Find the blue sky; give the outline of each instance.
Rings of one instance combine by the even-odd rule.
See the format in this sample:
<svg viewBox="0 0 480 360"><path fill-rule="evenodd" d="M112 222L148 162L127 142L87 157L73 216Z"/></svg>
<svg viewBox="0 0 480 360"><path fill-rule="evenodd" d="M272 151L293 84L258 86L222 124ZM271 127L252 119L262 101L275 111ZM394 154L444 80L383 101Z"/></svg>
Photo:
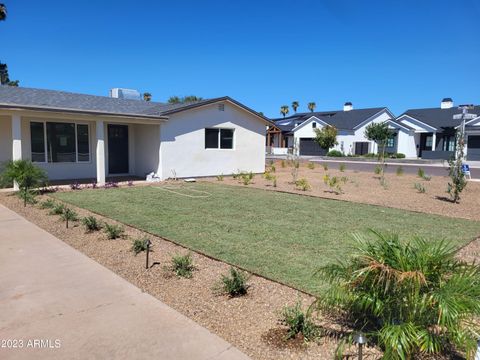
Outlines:
<svg viewBox="0 0 480 360"><path fill-rule="evenodd" d="M480 77L480 0L354 1L331 0L221 1L47 1L3 0L9 12L7 21L0 23L0 61L8 63L11 78L20 80L22 86L54 89L104 95L113 87L126 87L151 92L155 101L165 101L171 95L195 95L207 98L228 95L269 116L278 117L280 106L298 99L301 111L307 111L306 104L315 100L318 110L340 109L345 101L352 101L355 108L387 106L397 115L409 108L438 106L442 97L452 97L456 103L480 103L479 81Z"/></svg>

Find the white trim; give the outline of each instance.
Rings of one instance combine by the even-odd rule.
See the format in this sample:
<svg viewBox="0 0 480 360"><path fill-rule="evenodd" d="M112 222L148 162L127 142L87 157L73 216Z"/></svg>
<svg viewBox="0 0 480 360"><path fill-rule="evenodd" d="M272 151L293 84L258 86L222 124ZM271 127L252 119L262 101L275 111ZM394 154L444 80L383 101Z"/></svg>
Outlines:
<svg viewBox="0 0 480 360"><path fill-rule="evenodd" d="M318 123L323 124L323 126L331 126L331 125L320 119L315 116L311 116L311 117L304 121L303 122L292 129L291 132L294 132L298 130L306 125L310 123L314 120Z"/></svg>
<svg viewBox="0 0 480 360"><path fill-rule="evenodd" d="M470 125L470 123L474 123L478 121L480 122L480 116L477 117L466 122L465 121L465 125ZM457 126L458 127L461 125Z"/></svg>
<svg viewBox="0 0 480 360"><path fill-rule="evenodd" d="M407 131L408 132L415 131L412 129L408 128L404 125L400 124L396 122L391 119L387 119L389 120L385 120L385 122L390 124L394 127L399 127Z"/></svg>
<svg viewBox="0 0 480 360"><path fill-rule="evenodd" d="M367 124L384 113L386 113L391 116L392 119L395 119L395 116L390 112L388 108L384 107L386 108L384 108L375 114L371 116L354 127L353 126L353 130L356 130Z"/></svg>
<svg viewBox="0 0 480 360"><path fill-rule="evenodd" d="M438 129L427 124L409 115L405 114L404 114L395 119L400 122L401 122L403 117L406 117L422 125L419 126L424 126L425 131L422 132L431 132L438 131ZM416 132L414 133L421 133L422 131L413 130Z"/></svg>

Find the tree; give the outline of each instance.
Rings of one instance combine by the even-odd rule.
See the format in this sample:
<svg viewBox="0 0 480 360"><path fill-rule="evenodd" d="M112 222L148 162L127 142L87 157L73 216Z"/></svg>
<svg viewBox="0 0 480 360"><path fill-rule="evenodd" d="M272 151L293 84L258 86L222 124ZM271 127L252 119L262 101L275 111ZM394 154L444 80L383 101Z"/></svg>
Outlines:
<svg viewBox="0 0 480 360"><path fill-rule="evenodd" d="M285 117L289 112L289 108L288 105L282 105L280 109L280 113L283 115L284 119Z"/></svg>
<svg viewBox="0 0 480 360"><path fill-rule="evenodd" d="M425 355L432 355L436 358L441 354L450 354L456 351L466 352L467 358L471 358L477 346L477 336L480 330L480 324L476 321L480 315L480 267L457 259L455 246L444 240L436 239L432 241L417 237L410 241L401 241L398 235L392 234L387 235L372 231L373 239L362 236L356 236L356 245L353 255L346 260L324 266L318 272L323 284L327 283L327 287L322 296L317 299L316 306L322 314L338 316L355 331L362 331L366 334L370 342L380 347L384 353L383 359L403 360L421 358ZM338 350L339 357L345 344L352 343L352 335L339 335L343 337Z"/></svg>
<svg viewBox="0 0 480 360"><path fill-rule="evenodd" d="M18 86L19 84L19 80L15 80L13 81L9 79L8 70L8 69L7 65L0 62L0 84L3 85L14 86ZM6 4L0 3L0 21L5 21L7 17L7 10L5 5Z"/></svg>
<svg viewBox="0 0 480 360"><path fill-rule="evenodd" d="M7 16L7 10L5 4L1 3L0 4L0 21L2 21L6 20Z"/></svg>
<svg viewBox="0 0 480 360"><path fill-rule="evenodd" d="M309 102L308 104L308 108L311 112L315 112L314 111L316 107L316 103L314 102Z"/></svg>
<svg viewBox="0 0 480 360"><path fill-rule="evenodd" d="M462 168L464 156L464 151L465 141L463 129L461 126L457 131L456 141L457 139L456 147L455 158L452 158L448 161L449 165L449 176L451 180L448 184L447 190L451 197L454 203L458 203L460 199L460 194L466 186L467 182Z"/></svg>
<svg viewBox="0 0 480 360"><path fill-rule="evenodd" d="M7 183L11 184L15 182L19 186L20 193L24 200L24 206L26 206L28 200L32 195L31 190L45 184L47 177L45 171L33 163L29 160L9 160L3 170L1 175L2 179L2 183Z"/></svg>
<svg viewBox="0 0 480 360"><path fill-rule="evenodd" d="M291 106L292 106L293 109L295 113L296 113L299 106L299 102L297 101L293 101Z"/></svg>
<svg viewBox="0 0 480 360"><path fill-rule="evenodd" d="M327 151L331 148L338 144L337 139L336 141L337 135L337 129L333 126L327 125L321 128L322 129L315 128L315 133L316 135L315 140L319 145L321 148Z"/></svg>
<svg viewBox="0 0 480 360"><path fill-rule="evenodd" d="M143 95L143 97L144 101L148 101L147 102L151 101L152 96L151 93L147 92L146 91Z"/></svg>
<svg viewBox="0 0 480 360"><path fill-rule="evenodd" d="M388 122L384 122L376 123L372 123L368 125L365 129L364 136L368 139L375 142L381 149L381 154L379 151L378 153L381 164L381 177L384 181L385 156L385 149L388 139L392 138L395 134L393 130L389 128Z"/></svg>
<svg viewBox="0 0 480 360"><path fill-rule="evenodd" d="M188 96L181 97L177 96L172 96L168 99L168 103L173 104L180 104L194 102L203 100L203 98L192 95Z"/></svg>

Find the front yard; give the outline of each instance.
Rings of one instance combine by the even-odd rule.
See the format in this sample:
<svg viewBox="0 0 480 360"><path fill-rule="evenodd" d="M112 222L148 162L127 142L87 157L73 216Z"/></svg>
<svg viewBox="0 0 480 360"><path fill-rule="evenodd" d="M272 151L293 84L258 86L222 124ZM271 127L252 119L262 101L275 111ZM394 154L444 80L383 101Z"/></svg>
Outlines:
<svg viewBox="0 0 480 360"><path fill-rule="evenodd" d="M186 184L178 182L154 186L60 192L53 195L59 199L166 238L195 250L311 293L317 293L322 285L312 276L316 269L323 264L347 256L353 243L351 233L366 232L371 228L382 231L397 232L405 237L419 235L434 241L445 237L459 247L478 237L480 233L479 222L356 203L315 198L249 188L207 183Z"/></svg>

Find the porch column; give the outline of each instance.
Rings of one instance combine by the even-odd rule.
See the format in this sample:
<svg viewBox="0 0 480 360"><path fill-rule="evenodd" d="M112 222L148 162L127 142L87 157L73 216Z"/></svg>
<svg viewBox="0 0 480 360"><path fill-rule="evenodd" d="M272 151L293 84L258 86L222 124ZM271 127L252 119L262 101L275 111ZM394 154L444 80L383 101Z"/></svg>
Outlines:
<svg viewBox="0 0 480 360"><path fill-rule="evenodd" d="M96 121L96 137L97 141L96 148L96 164L97 182L99 186L105 184L106 177L105 176L105 140L104 121Z"/></svg>
<svg viewBox="0 0 480 360"><path fill-rule="evenodd" d="M21 121L21 117L18 115L12 115L12 159L13 161L22 159L22 152ZM18 184L14 181L14 190L19 190Z"/></svg>
<svg viewBox="0 0 480 360"><path fill-rule="evenodd" d="M435 151L436 149L436 132L433 132L432 137L432 151Z"/></svg>

